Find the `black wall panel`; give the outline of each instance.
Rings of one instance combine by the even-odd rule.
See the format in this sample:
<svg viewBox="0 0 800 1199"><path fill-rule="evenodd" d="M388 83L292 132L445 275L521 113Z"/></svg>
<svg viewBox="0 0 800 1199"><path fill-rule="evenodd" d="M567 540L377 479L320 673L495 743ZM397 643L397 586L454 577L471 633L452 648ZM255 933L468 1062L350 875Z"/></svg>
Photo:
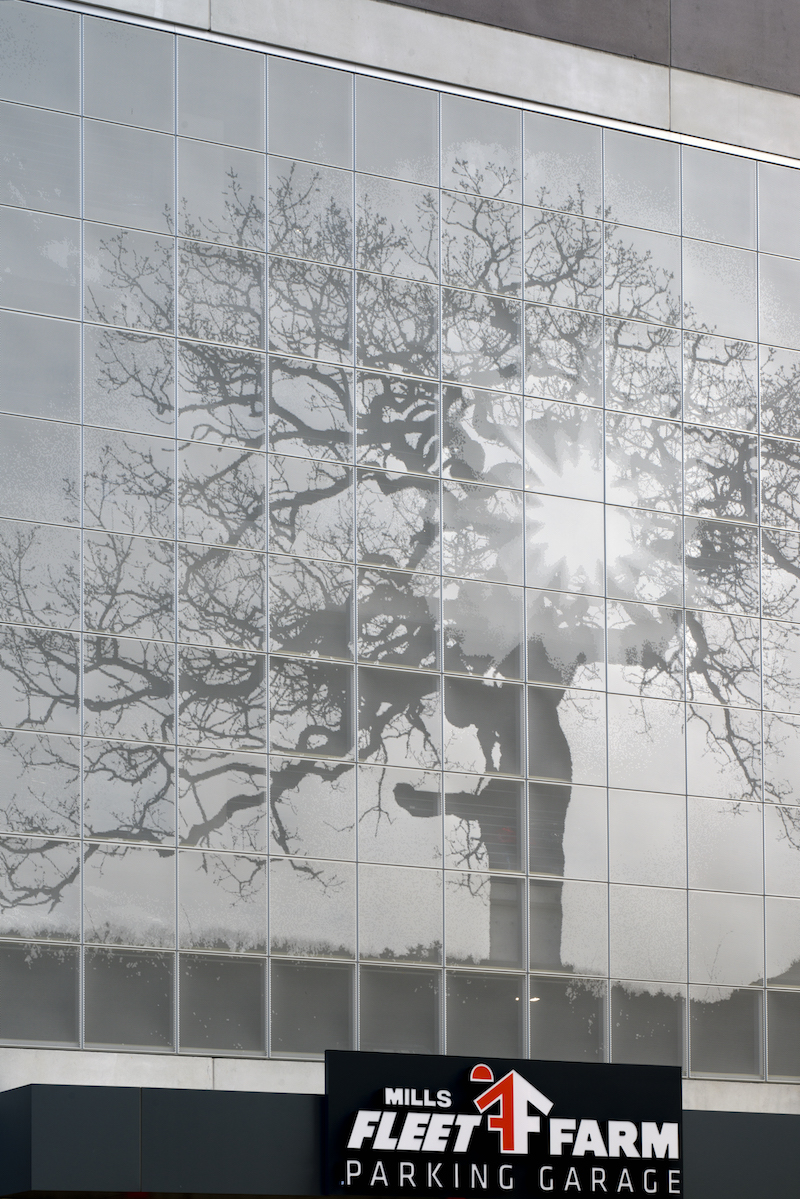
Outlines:
<svg viewBox="0 0 800 1199"><path fill-rule="evenodd" d="M321 1100L318 1096L211 1091L144 1089L142 1093L142 1174L140 1190L147 1192L309 1195L321 1193Z"/></svg>
<svg viewBox="0 0 800 1199"><path fill-rule="evenodd" d="M685 1111L683 1115L685 1199L796 1199L800 1189L800 1119L792 1115Z"/></svg>
<svg viewBox="0 0 800 1199"><path fill-rule="evenodd" d="M0 1196L34 1193L93 1192L228 1195L320 1195L322 1184L322 1098L318 1096L206 1091L34 1085L0 1093ZM684 1111L684 1199L797 1199L800 1189L800 1116L786 1115Z"/></svg>
<svg viewBox="0 0 800 1199"><path fill-rule="evenodd" d="M133 1088L33 1085L31 1090L31 1153L33 1190L84 1190L88 1191L139 1190L139 1124L140 1090Z"/></svg>

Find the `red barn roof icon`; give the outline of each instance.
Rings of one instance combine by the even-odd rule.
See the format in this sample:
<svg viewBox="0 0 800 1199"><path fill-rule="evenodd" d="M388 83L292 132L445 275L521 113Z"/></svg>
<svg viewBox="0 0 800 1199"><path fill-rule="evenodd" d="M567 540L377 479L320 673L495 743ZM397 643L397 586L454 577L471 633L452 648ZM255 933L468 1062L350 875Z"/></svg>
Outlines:
<svg viewBox="0 0 800 1199"><path fill-rule="evenodd" d="M484 1064L478 1064L470 1071L470 1080L474 1082L488 1082L493 1083L474 1100L475 1105L481 1113L499 1103L499 1113L488 1116L488 1128L500 1134L500 1151L504 1154L528 1154L528 1134L540 1132L540 1117L529 1114L529 1106L533 1106L544 1115L548 1115L553 1106L552 1102L530 1083L513 1069L496 1082L490 1068Z"/></svg>

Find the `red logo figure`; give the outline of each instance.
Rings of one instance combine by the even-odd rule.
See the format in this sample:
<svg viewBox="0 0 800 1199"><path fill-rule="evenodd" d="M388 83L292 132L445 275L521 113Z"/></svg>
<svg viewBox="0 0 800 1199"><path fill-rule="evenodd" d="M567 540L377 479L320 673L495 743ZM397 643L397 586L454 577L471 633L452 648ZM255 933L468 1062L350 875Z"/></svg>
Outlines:
<svg viewBox="0 0 800 1199"><path fill-rule="evenodd" d="M500 1151L504 1154L528 1154L528 1134L540 1132L540 1117L529 1115L529 1104L547 1116L554 1104L513 1069L495 1083L491 1069L484 1064L474 1066L469 1076L472 1082L489 1082L493 1084L473 1101L481 1113L495 1104L499 1104L499 1114L488 1116L488 1128L500 1133Z"/></svg>

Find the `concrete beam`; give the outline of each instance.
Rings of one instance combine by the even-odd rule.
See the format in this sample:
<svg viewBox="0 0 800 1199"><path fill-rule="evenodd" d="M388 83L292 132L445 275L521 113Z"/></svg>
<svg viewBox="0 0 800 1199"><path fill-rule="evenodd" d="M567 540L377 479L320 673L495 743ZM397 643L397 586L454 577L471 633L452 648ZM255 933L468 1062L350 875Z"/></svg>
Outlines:
<svg viewBox="0 0 800 1199"><path fill-rule="evenodd" d="M0 1092L35 1083L99 1086L169 1087L212 1089L213 1085L213 1058L159 1054L2 1047L0 1051Z"/></svg>
<svg viewBox="0 0 800 1199"><path fill-rule="evenodd" d="M312 1061L119 1052L0 1047L0 1092L35 1083L93 1086L117 1086L317 1094L324 1094L324 1064L320 1061Z"/></svg>
<svg viewBox="0 0 800 1199"><path fill-rule="evenodd" d="M0 1092L35 1083L95 1086L119 1086L310 1094L324 1094L324 1064L320 1061L195 1056L183 1055L2 1047L0 1051ZM683 1083L684 1110L800 1114L800 1084L706 1079L686 1079Z"/></svg>
<svg viewBox="0 0 800 1199"><path fill-rule="evenodd" d="M800 1114L800 1085L795 1084L752 1081L733 1081L706 1079L684 1079L683 1084L683 1110L702 1111L722 1111L777 1114Z"/></svg>
<svg viewBox="0 0 800 1199"><path fill-rule="evenodd" d="M800 97L675 69L670 72L671 86L671 110L670 129L677 133L721 142L770 154L800 158Z"/></svg>

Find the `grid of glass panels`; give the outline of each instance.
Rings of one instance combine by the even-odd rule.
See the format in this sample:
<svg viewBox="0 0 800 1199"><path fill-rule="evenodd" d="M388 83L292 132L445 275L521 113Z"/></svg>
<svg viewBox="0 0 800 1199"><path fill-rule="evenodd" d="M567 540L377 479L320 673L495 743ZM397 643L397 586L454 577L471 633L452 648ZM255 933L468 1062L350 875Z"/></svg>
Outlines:
<svg viewBox="0 0 800 1199"><path fill-rule="evenodd" d="M0 365L0 1041L313 1058L329 1046L681 1064L696 1074L800 1078L800 220L800 173L792 169L91 16L12 0L1 6Z"/></svg>

